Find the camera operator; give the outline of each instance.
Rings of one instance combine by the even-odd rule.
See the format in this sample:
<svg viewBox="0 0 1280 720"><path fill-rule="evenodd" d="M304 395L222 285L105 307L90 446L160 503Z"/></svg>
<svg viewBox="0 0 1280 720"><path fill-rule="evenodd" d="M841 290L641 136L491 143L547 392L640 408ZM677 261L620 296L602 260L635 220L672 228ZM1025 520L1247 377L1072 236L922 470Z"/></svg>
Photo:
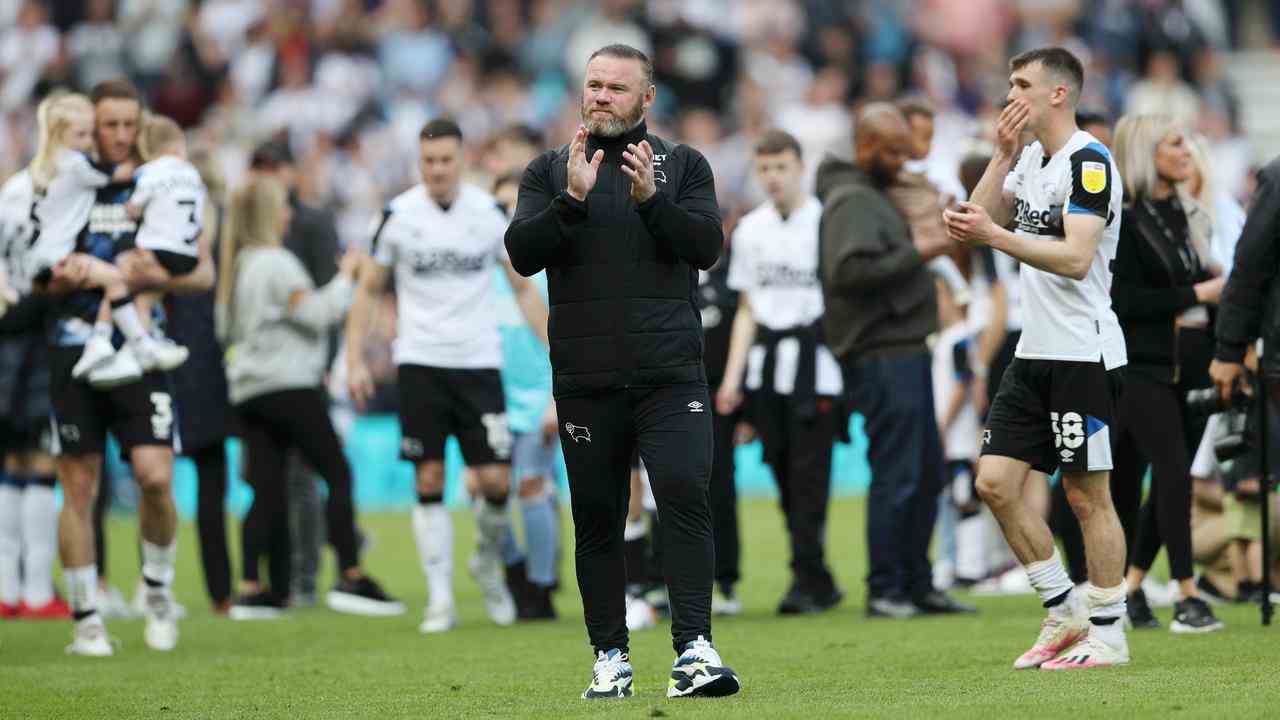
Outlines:
<svg viewBox="0 0 1280 720"><path fill-rule="evenodd" d="M1209 386L1207 367L1214 349L1208 307L1217 302L1224 282L1209 253L1207 239L1194 236L1189 218L1202 210L1178 197L1177 184L1187 180L1194 170L1184 131L1165 116L1137 115L1123 117L1116 129L1116 154L1126 197L1112 284L1113 306L1124 332L1130 362L1120 406L1112 480L1115 502L1130 541L1130 565L1127 575L1129 616L1135 628L1159 627L1140 587L1161 546L1167 547L1171 576L1179 583L1181 594L1170 629L1177 633L1213 631L1222 627L1196 589L1192 570L1190 461L1204 431L1208 413L1190 412L1185 403L1188 390ZM1140 501L1143 475L1148 459L1153 470L1148 502L1139 519L1133 511Z"/></svg>

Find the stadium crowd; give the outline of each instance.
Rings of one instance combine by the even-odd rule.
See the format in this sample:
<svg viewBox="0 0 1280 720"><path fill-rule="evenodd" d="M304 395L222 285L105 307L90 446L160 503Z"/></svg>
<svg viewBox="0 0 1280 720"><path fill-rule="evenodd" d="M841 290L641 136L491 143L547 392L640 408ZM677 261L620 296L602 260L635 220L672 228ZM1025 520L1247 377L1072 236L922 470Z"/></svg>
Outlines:
<svg viewBox="0 0 1280 720"><path fill-rule="evenodd" d="M144 261L117 261L126 279L166 290L164 336L132 334L128 312L114 298L99 319L126 335L143 371L172 364L172 405L149 407L151 441L176 434L199 468L201 555L213 609L237 618L271 617L316 601L320 544L332 542L342 571L328 605L340 611L382 615L405 610L361 570L351 484L359 481L339 447L355 412L411 412L416 394L460 395L452 416L429 430L459 437L480 533L473 573L495 622L554 617L561 498L555 498L556 438L575 445L592 437L555 415L547 350L546 279L524 280L500 246L529 161L572 140L584 118L580 90L592 51L616 41L651 56L657 96L646 116L649 131L697 148L710 166L727 246L724 260L699 275L706 369L716 423L711 503L716 549L714 613L740 612L735 586L752 578L739 561L732 447L759 437L776 479L791 543L793 584L777 608L783 614L825 612L844 597L824 543L833 444L846 434L848 411L869 412L834 362L852 348L792 328L822 325L817 224L842 169L823 160L854 161L864 107L881 100L895 103L911 132L899 148L905 172L888 194L930 270L927 306L910 305L911 283L885 288L887 305L913 308L933 355L919 379L931 386L930 408L942 465L901 460L924 452L903 426L871 423L868 614L880 618L974 611L942 591L1030 592L974 482L984 419L1022 328L1016 262L948 239L940 209L971 196L991 158L1007 90L1008 58L1035 46L1065 46L1084 62L1078 123L1110 149L1124 179L1125 209L1111 297L1130 351L1111 488L1128 543L1128 619L1136 628L1159 625L1151 607L1175 603L1174 630L1221 629L1206 601L1257 601L1262 594L1257 466L1213 449L1235 433L1235 417L1195 392L1210 387L1214 318L1252 194L1254 161L1224 57L1246 43L1245 15L1260 12L1280 31L1280 3L1138 0L820 2L816 0L87 0L78 3L0 0L0 179L37 169L63 92L83 93L92 103L96 157L119 165L165 157L156 146L111 155L103 104L137 102L144 140L169 117L203 186L188 265L179 269L139 239ZM71 607L54 594L55 452L83 439L48 436L48 418L66 360L45 351L44 306L21 297L50 283L25 255L34 209L0 200L0 307L5 466L0 489L0 616L69 617L87 602L104 614L148 613L148 645L173 647L165 629L183 611L166 593L173 574L172 500L157 499L164 481L141 469L144 584L132 609L106 581L101 524L107 494L62 490L84 530L95 523L95 573L66 577ZM407 427L401 457L416 464L413 528L431 593L422 632L452 628L452 526L442 507L441 458ZM643 462L634 461L625 533L628 628L650 627L667 607L660 522ZM488 247L423 258L403 249L415 231L390 220L429 198L431 209L474 212ZM250 561L233 584L223 516L227 435L243 437L255 499L241 533L245 557L271 559L267 583ZM1063 483L1037 473L1027 494L1062 542L1073 582L1086 581L1084 542ZM413 274L473 263L487 271L485 281L420 296ZM502 315L528 331L499 351L465 332ZM407 328L462 327L465 352L403 340ZM106 362L83 373L105 393L124 392ZM1160 587L1145 577L1163 546L1175 587ZM510 282L518 312L498 308L489 286ZM792 268L770 243L780 237L809 258ZM508 494L522 513L523 544L512 533ZM467 375L405 372L438 363ZM110 654L95 638L84 638L85 653Z"/></svg>

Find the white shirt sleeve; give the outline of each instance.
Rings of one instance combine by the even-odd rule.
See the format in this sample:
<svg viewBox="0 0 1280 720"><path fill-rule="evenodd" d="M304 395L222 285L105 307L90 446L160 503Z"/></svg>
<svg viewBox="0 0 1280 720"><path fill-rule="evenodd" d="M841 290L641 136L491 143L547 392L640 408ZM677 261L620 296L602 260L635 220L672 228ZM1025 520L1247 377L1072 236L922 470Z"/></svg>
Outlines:
<svg viewBox="0 0 1280 720"><path fill-rule="evenodd" d="M751 256L750 247L740 224L732 234L729 269L727 277L727 284L729 288L738 291L751 291L750 285L753 277L752 269L754 262Z"/></svg>
<svg viewBox="0 0 1280 720"><path fill-rule="evenodd" d="M395 264L397 257L395 234L396 236L396 221L390 209L386 209L382 215L373 222L372 234L373 260L383 267L389 267Z"/></svg>
<svg viewBox="0 0 1280 720"><path fill-rule="evenodd" d="M129 197L128 204L139 207L145 207L151 200L155 194L156 184L152 181L156 174L154 171L148 172L148 168L145 165L137 171L135 187Z"/></svg>
<svg viewBox="0 0 1280 720"><path fill-rule="evenodd" d="M66 174L81 186L92 188L103 187L111 183L111 176L100 171L94 167L87 156L82 153L71 151L65 151L59 157L57 165L59 175Z"/></svg>

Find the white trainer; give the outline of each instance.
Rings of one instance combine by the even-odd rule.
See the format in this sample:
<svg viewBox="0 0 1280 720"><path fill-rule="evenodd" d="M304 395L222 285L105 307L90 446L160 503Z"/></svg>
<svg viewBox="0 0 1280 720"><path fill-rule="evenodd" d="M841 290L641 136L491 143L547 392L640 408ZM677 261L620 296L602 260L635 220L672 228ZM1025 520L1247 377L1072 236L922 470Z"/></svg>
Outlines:
<svg viewBox="0 0 1280 720"><path fill-rule="evenodd" d="M86 343L81 356L72 370L73 378L80 379L108 363L116 353L110 337L95 332Z"/></svg>
<svg viewBox="0 0 1280 720"><path fill-rule="evenodd" d="M144 617L146 612L147 596L149 589L144 580L139 579L133 596L129 603L129 605L135 617ZM187 611L184 605L180 603L171 597L170 602L174 618L181 621L187 617Z"/></svg>
<svg viewBox="0 0 1280 720"><path fill-rule="evenodd" d="M1040 669L1045 671L1081 669L1127 665L1131 661L1126 639L1120 647L1116 647L1098 637L1092 630L1081 640L1054 659L1041 665Z"/></svg>
<svg viewBox="0 0 1280 720"><path fill-rule="evenodd" d="M75 623L73 642L65 648L65 652L70 655L76 655L88 657L108 657L113 655L114 649L106 631L105 625L100 617L95 616L79 622Z"/></svg>
<svg viewBox="0 0 1280 720"><path fill-rule="evenodd" d="M88 374L89 383L96 389L107 390L134 382L141 378L143 371L134 351L133 344L127 344L118 351L113 354L109 361L99 366Z"/></svg>
<svg viewBox="0 0 1280 720"><path fill-rule="evenodd" d="M1050 614L1042 622L1040 632L1033 646L1014 661L1013 669L1031 669L1039 667L1050 661L1085 637L1089 631L1088 621L1074 616L1063 619Z"/></svg>
<svg viewBox="0 0 1280 720"><path fill-rule="evenodd" d="M451 604L436 607L428 606L424 612L424 619L418 629L421 634L435 634L447 632L455 627L457 623L455 608Z"/></svg>
<svg viewBox="0 0 1280 720"><path fill-rule="evenodd" d="M740 690L741 683L733 670L724 664L715 648L704 637L700 636L695 640L686 644L682 653L674 662L668 686L667 698L692 697L720 697L735 694Z"/></svg>
<svg viewBox="0 0 1280 720"><path fill-rule="evenodd" d="M185 346L179 345L163 335L158 336L144 336L130 343L142 368L146 372L157 371L170 371L184 364L189 356L189 351Z"/></svg>
<svg viewBox="0 0 1280 720"><path fill-rule="evenodd" d="M514 601L506 584L505 575L500 556L495 552L480 549L469 560L469 570L483 594L487 612L492 621L501 626L510 626L516 621L516 609Z"/></svg>
<svg viewBox="0 0 1280 720"><path fill-rule="evenodd" d="M634 690L633 680L634 674L628 655L617 649L606 651L599 651L596 661L593 666L592 681L588 688L582 693L582 698L588 700L632 697Z"/></svg>
<svg viewBox="0 0 1280 720"><path fill-rule="evenodd" d="M148 590L144 612L145 622L144 639L147 646L153 650L165 652L173 650L177 646L178 636L178 629L176 613L170 592L166 590Z"/></svg>

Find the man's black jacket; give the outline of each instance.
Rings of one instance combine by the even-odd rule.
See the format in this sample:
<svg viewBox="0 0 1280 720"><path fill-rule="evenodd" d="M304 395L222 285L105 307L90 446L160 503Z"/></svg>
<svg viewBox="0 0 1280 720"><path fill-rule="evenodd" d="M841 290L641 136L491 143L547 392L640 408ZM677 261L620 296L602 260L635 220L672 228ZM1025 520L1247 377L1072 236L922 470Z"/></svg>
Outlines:
<svg viewBox="0 0 1280 720"><path fill-rule="evenodd" d="M1249 345L1264 334L1263 321L1280 317L1279 308L1273 308L1273 283L1280 261L1280 157L1270 163L1257 174L1257 187L1247 219L1235 251L1233 268L1221 298L1216 326L1217 358L1224 361L1241 362ZM1275 333L1267 333L1270 344L1277 340ZM1268 346L1268 355L1274 357L1275 348Z"/></svg>
<svg viewBox="0 0 1280 720"><path fill-rule="evenodd" d="M598 148L606 152L594 187L582 204L567 194L568 144L533 159L522 178L516 214L504 238L513 267L525 277L547 269L550 318L548 329L556 398L627 387L648 387L691 382L704 383L702 324L696 304L697 271L714 265L724 241L710 165L698 151L648 134L644 123L614 140L588 137L586 155L589 160ZM631 180L619 169L626 145L647 139L654 151L657 193L639 206L630 196Z"/></svg>

